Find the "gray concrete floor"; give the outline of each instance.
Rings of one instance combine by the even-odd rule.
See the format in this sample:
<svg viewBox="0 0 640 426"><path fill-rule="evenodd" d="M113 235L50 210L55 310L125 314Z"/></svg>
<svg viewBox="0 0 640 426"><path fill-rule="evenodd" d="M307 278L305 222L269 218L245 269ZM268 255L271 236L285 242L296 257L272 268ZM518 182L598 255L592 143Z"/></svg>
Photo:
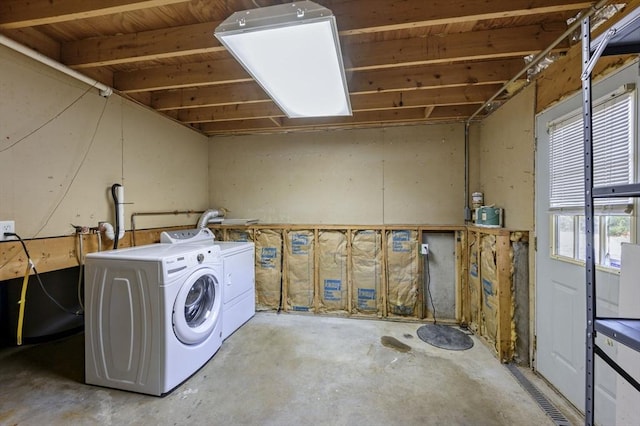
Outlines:
<svg viewBox="0 0 640 426"><path fill-rule="evenodd" d="M484 344L474 338L474 347L466 351L448 351L431 346L418 338L416 332L420 324L413 323L268 313L260 313L226 340L216 355L192 377L163 398L86 385L83 381L83 335L78 335L49 343L0 350L0 425L137 424L181 425L185 424L240 425L549 425L553 423ZM382 336L391 336L410 346L410 351L402 352L381 343ZM565 407L559 407L573 424L580 424L581 419ZM553 397L552 392L539 380L534 384ZM537 377L527 373L534 382Z"/></svg>

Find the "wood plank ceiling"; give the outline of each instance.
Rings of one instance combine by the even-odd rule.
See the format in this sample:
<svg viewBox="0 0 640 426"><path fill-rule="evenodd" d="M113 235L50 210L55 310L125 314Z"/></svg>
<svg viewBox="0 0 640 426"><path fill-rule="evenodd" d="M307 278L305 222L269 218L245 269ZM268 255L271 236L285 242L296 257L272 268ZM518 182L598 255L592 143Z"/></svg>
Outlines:
<svg viewBox="0 0 640 426"><path fill-rule="evenodd" d="M271 0L3 0L0 4L0 33L107 85L127 96L207 135L292 131L325 128L363 127L464 120L475 112L525 65L524 57L544 50L567 29L567 20L594 3L576 0L315 0L335 13L339 29L353 112L353 117L310 119L288 119L212 35L217 25L235 11L288 2ZM526 76L496 98L498 105L525 83ZM570 47L570 40L565 40L554 50L560 54ZM478 118L488 112L484 108Z"/></svg>

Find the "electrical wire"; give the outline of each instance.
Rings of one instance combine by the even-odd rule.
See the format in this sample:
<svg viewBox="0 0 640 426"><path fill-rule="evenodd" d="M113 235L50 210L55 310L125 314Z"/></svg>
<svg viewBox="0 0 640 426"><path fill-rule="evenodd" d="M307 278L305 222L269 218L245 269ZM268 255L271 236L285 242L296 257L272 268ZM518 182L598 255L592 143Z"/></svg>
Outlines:
<svg viewBox="0 0 640 426"><path fill-rule="evenodd" d="M279 303L277 311L277 314L280 314L283 308L284 308L283 303L284 303L283 296L284 289L283 286L284 279L281 276L280 282L280 286ZM280 266L280 270L284 272L284 257L281 253L280 262L281 260ZM283 246L286 251L286 245L287 243L286 238L283 242L283 245L281 245L281 250Z"/></svg>
<svg viewBox="0 0 640 426"><path fill-rule="evenodd" d="M103 108L97 122L89 145L84 154L80 164L76 170L69 184L60 198L49 214L44 223L35 233L34 236L36 236L46 227L53 215L57 210L68 193L86 160L88 154L95 140L98 128L102 120L107 104L107 100L105 97ZM59 116L67 109L83 97L87 92L94 87L91 87L64 110L47 122L13 144L5 149L0 150L0 153L10 148L34 133ZM18 253L8 259L4 264L0 265L0 268L6 266Z"/></svg>
<svg viewBox="0 0 640 426"><path fill-rule="evenodd" d="M5 232L4 235L16 237L21 244L26 256L27 256L27 261L31 266L33 270L40 287L44 294L60 309L66 313L76 316L83 314L79 311L74 311L66 308L60 303L47 291L35 266L32 261L26 245L23 240L18 234L14 233Z"/></svg>
<svg viewBox="0 0 640 426"><path fill-rule="evenodd" d="M59 112L39 126L34 129L30 132L24 136L20 138L10 145L4 148L0 149L0 153L8 150L12 148L21 142L37 132L44 127L59 117L81 99L90 91L95 87L90 85L81 95L64 108Z"/></svg>
<svg viewBox="0 0 640 426"><path fill-rule="evenodd" d="M427 274L427 293L429 300L431 303L433 315L434 324L436 324L437 323L436 312L435 304L434 304L432 292L430 287L431 285L431 281L429 263L429 257L428 252L425 256L426 260L425 267Z"/></svg>
<svg viewBox="0 0 640 426"><path fill-rule="evenodd" d="M56 204L46 220L39 230L33 235L36 236L44 229L65 198L83 166L90 151L94 143L97 132L107 106L108 99L105 97L104 105L95 127L90 143L85 151L80 163L72 177L64 192Z"/></svg>

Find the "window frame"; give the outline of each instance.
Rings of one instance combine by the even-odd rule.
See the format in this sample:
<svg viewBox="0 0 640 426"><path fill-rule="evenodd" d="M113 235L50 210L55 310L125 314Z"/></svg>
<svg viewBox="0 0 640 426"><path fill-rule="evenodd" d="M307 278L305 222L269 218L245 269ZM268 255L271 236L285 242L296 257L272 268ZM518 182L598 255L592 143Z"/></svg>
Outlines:
<svg viewBox="0 0 640 426"><path fill-rule="evenodd" d="M584 257L581 253L584 249L581 245L581 232L580 224L584 219L584 196L581 202L576 205L552 206L553 182L553 165L552 146L553 136L551 132L552 127L563 122L574 124L575 119L582 121L581 110L575 110L547 122L547 130L549 137L549 202L550 240L551 244L550 257L553 259L581 265L585 264ZM608 253L611 260L607 223L613 217L623 216L629 218L629 243L636 243L636 212L637 199L601 199L594 207L594 216L596 228L595 252L597 269L605 270L611 272L619 272L619 264L612 264L605 261ZM628 183L636 182L637 178L638 161L637 154L637 122L638 118L637 91L634 84L625 84L618 89L600 98L594 103L595 107L607 108L606 104L623 96L628 97L629 107L629 157ZM572 257L559 253L560 240L559 217L567 217L572 218ZM583 141L582 126L578 126L580 134L579 140ZM576 150L573 146L572 152ZM613 205L608 203L613 201Z"/></svg>

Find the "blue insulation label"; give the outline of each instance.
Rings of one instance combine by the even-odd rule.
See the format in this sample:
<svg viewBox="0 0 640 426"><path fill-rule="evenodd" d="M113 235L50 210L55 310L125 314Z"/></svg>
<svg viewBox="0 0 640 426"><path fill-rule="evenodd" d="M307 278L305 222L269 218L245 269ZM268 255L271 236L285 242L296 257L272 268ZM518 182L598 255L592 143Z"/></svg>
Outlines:
<svg viewBox="0 0 640 426"><path fill-rule="evenodd" d="M249 235L247 232L241 232L237 234L236 233L234 241L241 242L250 242Z"/></svg>
<svg viewBox="0 0 640 426"><path fill-rule="evenodd" d="M376 289L365 289L359 288L357 295L357 302L359 310L376 310Z"/></svg>
<svg viewBox="0 0 640 426"><path fill-rule="evenodd" d="M292 254L297 255L304 255L308 254L308 234L292 234Z"/></svg>
<svg viewBox="0 0 640 426"><path fill-rule="evenodd" d="M410 231L406 230L397 230L392 232L392 236L393 250L395 252L411 252Z"/></svg>
<svg viewBox="0 0 640 426"><path fill-rule="evenodd" d="M470 275L473 277L477 278L478 276L478 265L476 264L471 264L470 271Z"/></svg>
<svg viewBox="0 0 640 426"><path fill-rule="evenodd" d="M341 280L335 279L324 279L324 300L329 301L339 301L342 299L341 294L341 284L342 284Z"/></svg>
<svg viewBox="0 0 640 426"><path fill-rule="evenodd" d="M489 304L489 297L493 296L493 286L492 282L488 280L483 278L482 281L483 291L485 295L485 305L488 307L493 309L493 306Z"/></svg>
<svg viewBox="0 0 640 426"><path fill-rule="evenodd" d="M296 305L292 306L292 310L295 311L303 312L307 312L309 311L309 307L303 306L294 306Z"/></svg>
<svg viewBox="0 0 640 426"><path fill-rule="evenodd" d="M263 268L276 268L275 262L277 257L277 249L274 247L263 247L261 251L260 258L260 266Z"/></svg>

